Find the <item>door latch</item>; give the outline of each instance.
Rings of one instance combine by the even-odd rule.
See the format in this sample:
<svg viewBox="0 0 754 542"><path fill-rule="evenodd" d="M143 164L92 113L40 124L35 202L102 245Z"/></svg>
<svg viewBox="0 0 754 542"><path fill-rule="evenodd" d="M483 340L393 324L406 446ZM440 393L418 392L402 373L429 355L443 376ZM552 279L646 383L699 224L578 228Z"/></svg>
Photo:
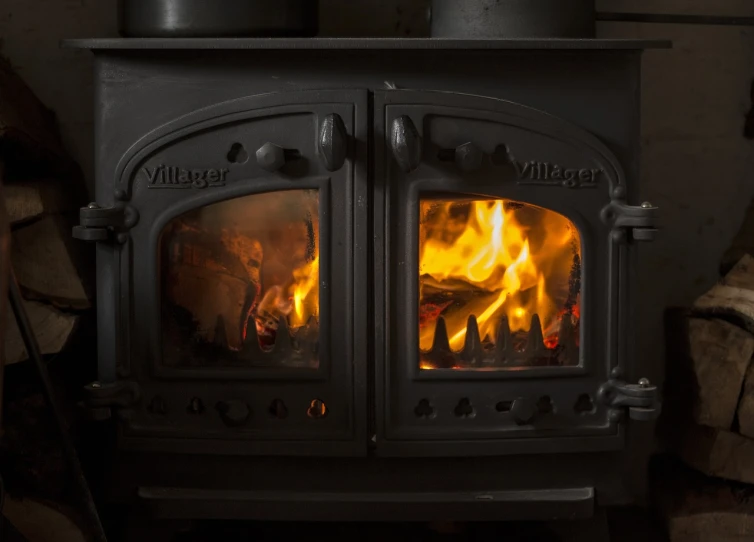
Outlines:
<svg viewBox="0 0 754 542"><path fill-rule="evenodd" d="M80 240L94 242L100 242L114 239L121 243L125 243L128 238L128 231L138 223L139 215L135 208L124 204L116 205L112 207L102 207L96 203L91 203L86 207L80 209L80 225L73 228L73 237Z"/></svg>
<svg viewBox="0 0 754 542"><path fill-rule="evenodd" d="M629 238L638 241L654 241L657 231L658 208L646 201L639 206L632 206L619 199L613 199L601 212L602 221L612 227L614 240L618 242L626 242Z"/></svg>
<svg viewBox="0 0 754 542"><path fill-rule="evenodd" d="M91 418L97 421L103 421L111 418L114 410L118 411L121 418L127 417L127 413L141 398L141 390L136 382L126 381L119 381L114 383L106 384L98 382L91 383L84 388L85 394L84 405L89 412Z"/></svg>
<svg viewBox="0 0 754 542"><path fill-rule="evenodd" d="M657 418L661 410L661 405L659 401L657 387L651 384L648 379L642 377L637 384L630 384L617 380L611 380L601 385L598 391L598 400L611 409L611 416L618 421L623 417L624 409L628 410L629 419L639 421L650 421Z"/></svg>

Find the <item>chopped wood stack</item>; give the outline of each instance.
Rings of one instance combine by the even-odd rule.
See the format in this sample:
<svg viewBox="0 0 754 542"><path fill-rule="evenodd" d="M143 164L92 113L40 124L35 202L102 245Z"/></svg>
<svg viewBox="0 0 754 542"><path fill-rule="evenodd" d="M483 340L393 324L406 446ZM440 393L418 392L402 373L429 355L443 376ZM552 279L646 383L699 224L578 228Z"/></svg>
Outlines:
<svg viewBox="0 0 754 542"><path fill-rule="evenodd" d="M23 499L7 498L4 504L3 511L4 515L18 533L23 536L25 540L36 542L86 542L87 538L83 530L74 520L77 512L66 507L50 502L44 502L32 499Z"/></svg>
<svg viewBox="0 0 754 542"><path fill-rule="evenodd" d="M44 354L57 354L63 349L76 328L80 311L90 308L91 294L81 277L88 277L85 248L77 245L71 237L71 229L78 209L85 201L80 171L63 149L53 114L45 108L5 61L0 59L0 180L3 184L3 195L12 230L11 261L26 302L26 308ZM25 360L28 356L14 319L8 318L4 354L6 365Z"/></svg>
<svg viewBox="0 0 754 542"><path fill-rule="evenodd" d="M702 499L695 497L696 493L704 493L706 483L709 495L729 495L734 487L721 479L737 484L750 484L754 495L754 344L754 257L745 254L730 270L721 281L696 301L690 311L686 311L672 322L676 337L668 336L669 359L665 401L667 417L659 426L661 435L674 455L687 466L704 475L694 476L694 489L688 489L687 485L672 483L676 489L683 486L688 493L676 499L693 501L694 505L663 509L672 541L754 539L754 508L726 498ZM747 538L736 538L735 529L745 528ZM682 469L674 475L683 478ZM694 510L689 519L688 506ZM660 494L667 489L660 486Z"/></svg>
<svg viewBox="0 0 754 542"><path fill-rule="evenodd" d="M660 456L653 458L650 467L651 492L653 507L665 521L668 537L671 542L742 542L754 539L754 487L743 484L708 477L685 466L671 456Z"/></svg>
<svg viewBox="0 0 754 542"><path fill-rule="evenodd" d="M69 343L84 312L91 308L91 249L72 239L71 230L79 209L86 201L85 187L78 167L63 150L53 113L46 109L4 60L0 57L0 192L11 226L10 254L0 254L0 259L9 257L25 300L27 313L44 354L59 354ZM62 456L58 456L60 445L50 423L51 416L38 389L38 376L23 363L9 369L5 383L5 410L2 421L4 434L0 447L0 455L7 494L2 513L8 521L3 530L13 533L8 523L30 541L87 541L85 525L78 521L73 507L79 506L75 496L71 496ZM0 343L0 353L7 365L28 359L15 319L9 315L5 320L5 341ZM81 366L88 362L94 365L95 361L82 359ZM60 384L57 391L64 392L66 387ZM66 370L66 377L76 371Z"/></svg>

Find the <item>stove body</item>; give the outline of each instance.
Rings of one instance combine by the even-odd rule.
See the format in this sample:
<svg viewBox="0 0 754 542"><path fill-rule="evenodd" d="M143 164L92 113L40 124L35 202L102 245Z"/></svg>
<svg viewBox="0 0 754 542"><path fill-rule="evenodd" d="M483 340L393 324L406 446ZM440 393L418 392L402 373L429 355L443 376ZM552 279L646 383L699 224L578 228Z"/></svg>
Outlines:
<svg viewBox="0 0 754 542"><path fill-rule="evenodd" d="M99 381L88 389L93 412L116 417L119 439L112 470L113 498L145 501L156 516L166 518L341 519L545 519L590 517L596 504L620 502L624 446L633 421L652 417L656 389L641 379L633 348L634 261L637 241L651 240L656 209L639 201L640 49L657 43L553 40L122 40L74 42L95 52L97 170L96 203L83 211L77 237L97 242L99 346ZM479 277L471 259L492 273ZM498 247L479 252L481 241ZM439 251L439 265L426 255Z"/></svg>

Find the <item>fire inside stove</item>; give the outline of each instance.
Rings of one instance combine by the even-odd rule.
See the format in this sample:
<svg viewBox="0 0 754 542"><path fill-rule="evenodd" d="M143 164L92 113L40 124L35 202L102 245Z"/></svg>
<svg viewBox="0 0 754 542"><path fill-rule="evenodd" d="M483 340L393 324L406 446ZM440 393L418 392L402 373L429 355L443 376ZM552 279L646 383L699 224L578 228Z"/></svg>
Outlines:
<svg viewBox="0 0 754 542"><path fill-rule="evenodd" d="M566 217L547 209L508 200L422 200L420 205L419 282L419 340L421 369L465 369L488 370L542 366L563 366L578 365L581 277L581 244L577 229Z"/></svg>
<svg viewBox="0 0 754 542"><path fill-rule="evenodd" d="M175 366L271 366L318 367L319 319L319 199L317 190L294 190L251 195L202 207L172 220L164 230L161 239L163 310L163 356L165 364Z"/></svg>

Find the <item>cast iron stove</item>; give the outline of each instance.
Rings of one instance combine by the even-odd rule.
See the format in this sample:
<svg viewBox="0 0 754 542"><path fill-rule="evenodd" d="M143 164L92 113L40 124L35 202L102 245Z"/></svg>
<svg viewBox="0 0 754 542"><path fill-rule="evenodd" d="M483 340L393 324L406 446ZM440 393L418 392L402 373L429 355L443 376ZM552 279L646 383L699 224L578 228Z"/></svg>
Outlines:
<svg viewBox="0 0 754 542"><path fill-rule="evenodd" d="M345 519L545 519L590 517L597 501L608 504L621 500L621 463L631 420L649 420L657 412L656 389L642 377L633 349L634 252L637 242L653 239L657 208L636 198L639 181L641 50L664 42L612 40L280 39L119 39L69 42L69 46L92 49L95 55L97 168L96 201L82 211L77 238L97 242L99 381L88 388L90 408L102 419L115 412L119 434L112 475L113 498L145 501L156 516L167 518Z"/></svg>

